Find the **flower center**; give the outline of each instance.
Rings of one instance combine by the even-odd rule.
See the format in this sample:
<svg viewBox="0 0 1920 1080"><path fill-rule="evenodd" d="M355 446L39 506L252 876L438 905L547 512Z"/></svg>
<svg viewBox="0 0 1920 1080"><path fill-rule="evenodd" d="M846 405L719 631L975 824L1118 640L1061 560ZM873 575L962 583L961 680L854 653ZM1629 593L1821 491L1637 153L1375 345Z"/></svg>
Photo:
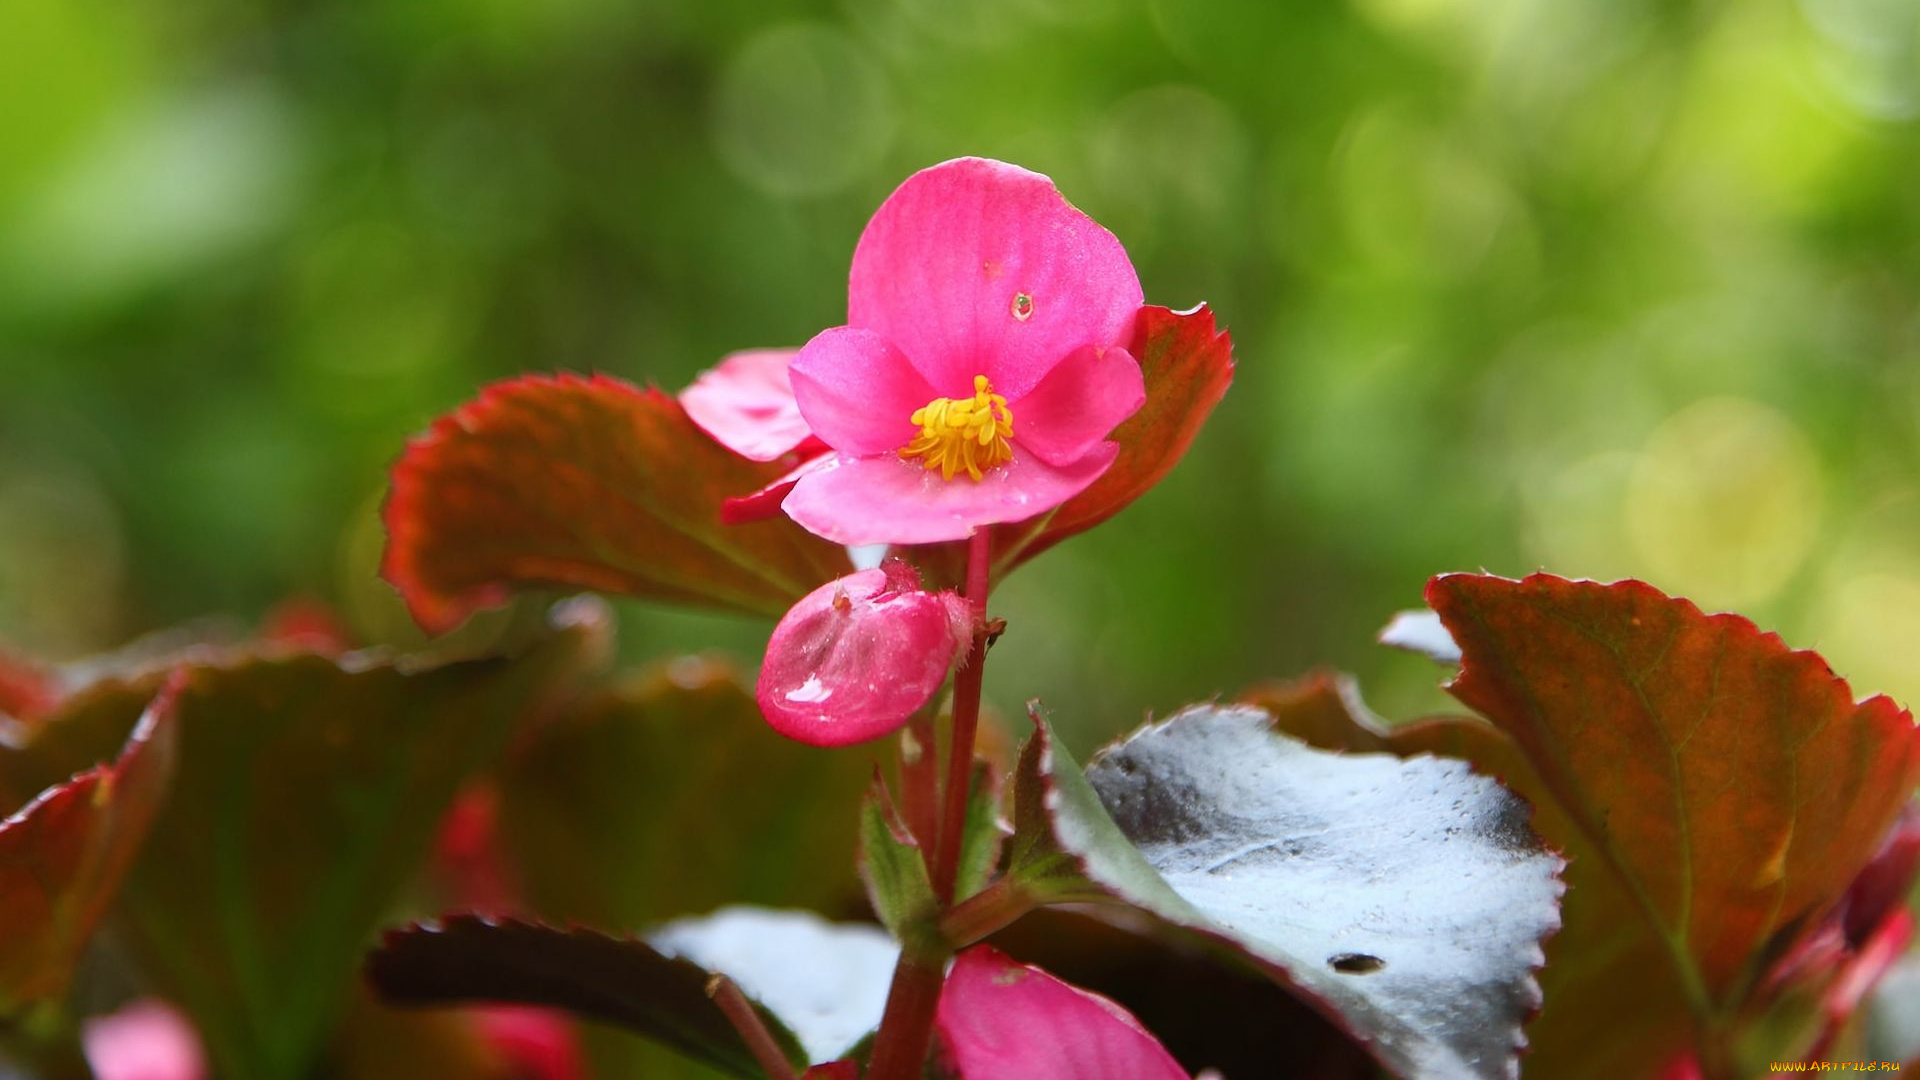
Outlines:
<svg viewBox="0 0 1920 1080"><path fill-rule="evenodd" d="M905 460L921 459L926 470L940 469L944 479L952 479L957 472L965 472L974 482L983 479L983 472L1013 459L1009 440L1013 433L1013 416L1005 398L993 392L986 375L975 375L972 398L936 398L911 414L910 421L920 426L920 433L897 452Z"/></svg>

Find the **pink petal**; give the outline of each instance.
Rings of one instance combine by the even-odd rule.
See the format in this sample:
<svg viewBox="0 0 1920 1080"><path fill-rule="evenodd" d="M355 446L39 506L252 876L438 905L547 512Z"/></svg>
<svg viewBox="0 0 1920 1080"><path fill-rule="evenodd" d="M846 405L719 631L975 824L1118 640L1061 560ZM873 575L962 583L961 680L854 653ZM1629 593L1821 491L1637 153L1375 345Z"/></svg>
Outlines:
<svg viewBox="0 0 1920 1080"><path fill-rule="evenodd" d="M900 349L943 397L967 396L975 374L986 374L998 392L1012 400L1025 395L1052 366L1081 345L1110 346L1126 343L1144 296L1136 274L1119 240L1065 200L1048 177L997 161L966 157L928 168L907 179L881 206L863 233L852 259L848 325L874 330Z"/></svg>
<svg viewBox="0 0 1920 1080"><path fill-rule="evenodd" d="M768 722L781 734L815 746L839 746L865 741L896 731L938 691L971 639L971 611L954 592L922 592L916 572L904 562L891 560L880 568L860 571L824 585L799 600L772 631L755 695Z"/></svg>
<svg viewBox="0 0 1920 1080"><path fill-rule="evenodd" d="M161 1001L149 999L131 1003L116 1013L86 1021L83 1036L84 1054L97 1080L204 1080L208 1073L198 1034L182 1014Z"/></svg>
<svg viewBox="0 0 1920 1080"><path fill-rule="evenodd" d="M1142 371L1132 356L1123 349L1082 346L1056 365L1025 397L1012 404L1016 443L1050 464L1063 466L1077 461L1143 405L1146 397Z"/></svg>
<svg viewBox="0 0 1920 1080"><path fill-rule="evenodd" d="M938 395L892 343L870 331L840 327L820 332L800 350L790 368L798 408L814 433L834 449L857 457L896 451L920 431L909 417ZM973 392L969 381L967 397Z"/></svg>
<svg viewBox="0 0 1920 1080"><path fill-rule="evenodd" d="M958 957L949 975L938 1004L937 1025L962 1080L1188 1080L1187 1074L1161 1044L1128 1013L1112 1001L1063 982L1035 967L1016 963L989 946L973 946Z"/></svg>
<svg viewBox="0 0 1920 1080"><path fill-rule="evenodd" d="M891 454L866 458L828 457L819 469L802 476L782 504L788 515L814 534L840 544L921 544L963 539L979 526L1022 520L1050 510L1091 485L1112 463L1119 450L1116 443L1098 444L1079 460L1066 467L1055 467L1022 450L1016 443L1013 461L989 471L977 482L960 475L950 480Z"/></svg>
<svg viewBox="0 0 1920 1080"><path fill-rule="evenodd" d="M754 350L729 354L717 366L703 373L679 395L680 403L694 423L720 443L741 456L757 461L772 461L793 450L812 433L797 407L788 374L788 364L796 354L794 350Z"/></svg>
<svg viewBox="0 0 1920 1080"><path fill-rule="evenodd" d="M475 1022L483 1040L511 1070L511 1075L522 1080L587 1080L590 1074L582 1047L577 1023L570 1015L556 1010L526 1006L497 1004L479 1007L475 1012Z"/></svg>

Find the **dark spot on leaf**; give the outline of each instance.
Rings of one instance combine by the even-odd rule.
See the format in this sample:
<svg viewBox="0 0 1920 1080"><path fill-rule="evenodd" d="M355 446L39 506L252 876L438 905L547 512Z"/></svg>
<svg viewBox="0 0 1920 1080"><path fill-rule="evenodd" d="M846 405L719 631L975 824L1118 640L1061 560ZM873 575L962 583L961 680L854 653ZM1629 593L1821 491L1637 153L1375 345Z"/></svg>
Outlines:
<svg viewBox="0 0 1920 1080"><path fill-rule="evenodd" d="M1385 961L1378 957L1366 954L1352 953L1341 953L1328 958L1328 964L1336 973L1358 975L1374 973L1386 967Z"/></svg>

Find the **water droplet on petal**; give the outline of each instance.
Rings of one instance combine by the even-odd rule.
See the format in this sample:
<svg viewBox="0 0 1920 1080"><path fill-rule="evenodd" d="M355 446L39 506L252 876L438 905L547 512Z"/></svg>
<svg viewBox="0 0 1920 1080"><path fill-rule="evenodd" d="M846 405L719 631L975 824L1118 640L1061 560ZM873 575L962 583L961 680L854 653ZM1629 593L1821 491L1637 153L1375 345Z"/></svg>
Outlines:
<svg viewBox="0 0 1920 1080"><path fill-rule="evenodd" d="M1034 298L1029 294L1022 292L1015 295L1012 302L1012 314L1015 319L1024 322L1032 317L1034 310Z"/></svg>
<svg viewBox="0 0 1920 1080"><path fill-rule="evenodd" d="M826 687L817 674L809 677L799 688L788 692L785 696L790 701L798 703L816 703L824 701L832 694L831 688Z"/></svg>

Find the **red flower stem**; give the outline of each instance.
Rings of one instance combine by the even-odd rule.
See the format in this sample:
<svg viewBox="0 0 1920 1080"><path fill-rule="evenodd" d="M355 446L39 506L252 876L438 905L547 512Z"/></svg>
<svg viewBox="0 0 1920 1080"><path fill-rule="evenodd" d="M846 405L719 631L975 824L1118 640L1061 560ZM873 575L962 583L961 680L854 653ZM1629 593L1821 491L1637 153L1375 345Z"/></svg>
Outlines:
<svg viewBox="0 0 1920 1080"><path fill-rule="evenodd" d="M922 1075L931 1043L935 1014L945 975L946 957L943 953L919 954L911 949L904 949L897 964L867 1074L869 1080L915 1080Z"/></svg>
<svg viewBox="0 0 1920 1080"><path fill-rule="evenodd" d="M796 1080L792 1066L751 1004L737 985L725 975L717 974L711 977L706 986L706 992L740 1035L755 1059L770 1080Z"/></svg>
<svg viewBox="0 0 1920 1080"><path fill-rule="evenodd" d="M952 734L948 749L948 776L931 874L936 896L943 908L952 904L980 706L988 635L986 613L990 581L990 541L987 529L977 529L970 537L964 594L972 610L974 625L971 649L955 678ZM922 950L907 942L897 964L868 1072L868 1080L915 1080L922 1074L931 1043L934 1020L950 951L943 948Z"/></svg>
<svg viewBox="0 0 1920 1080"><path fill-rule="evenodd" d="M936 898L945 907L953 902L958 860L962 843L968 793L980 707L988 636L986 624L987 602L990 586L990 530L979 527L970 537L964 594L972 610L974 625L972 647L955 677L952 733L948 754L943 814L932 872L932 882Z"/></svg>

